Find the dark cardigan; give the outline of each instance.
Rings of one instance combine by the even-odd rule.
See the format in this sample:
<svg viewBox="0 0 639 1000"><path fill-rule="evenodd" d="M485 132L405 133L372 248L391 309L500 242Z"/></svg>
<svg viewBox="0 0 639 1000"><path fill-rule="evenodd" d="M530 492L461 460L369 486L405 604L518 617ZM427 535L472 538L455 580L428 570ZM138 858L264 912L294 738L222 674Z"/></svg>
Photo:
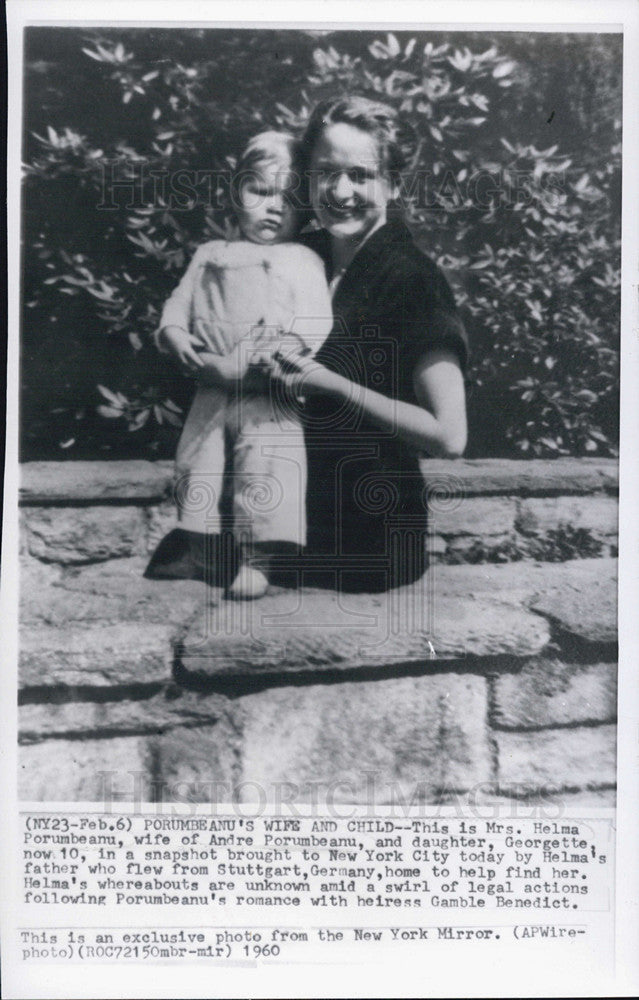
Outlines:
<svg viewBox="0 0 639 1000"><path fill-rule="evenodd" d="M315 396L308 399L305 416L305 434L308 457L308 566L340 571L334 585L344 590L382 590L416 580L427 566L425 491L416 453L403 444L394 432L384 432L364 419L355 404L338 403L327 397ZM445 349L457 355L464 370L467 357L467 339L448 283L439 268L416 247L405 224L392 220L375 232L362 246L342 276L333 299L334 326L316 359L354 382L401 401L416 404L412 375L419 359L430 350ZM329 280L331 275L329 235L322 231L309 234L304 241L324 259Z"/></svg>

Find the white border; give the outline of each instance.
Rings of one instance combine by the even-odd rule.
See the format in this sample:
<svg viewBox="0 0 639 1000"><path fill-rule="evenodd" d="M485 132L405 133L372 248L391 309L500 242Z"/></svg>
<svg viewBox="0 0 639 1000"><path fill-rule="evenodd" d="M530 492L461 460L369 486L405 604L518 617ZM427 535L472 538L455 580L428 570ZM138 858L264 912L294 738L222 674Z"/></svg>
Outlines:
<svg viewBox="0 0 639 1000"><path fill-rule="evenodd" d="M637 171L639 164L639 5L631 0L535 0L432 0L427 5L413 0L316 0L312 1L210 0L74 0L9 0L7 9L9 70L8 169L9 248L8 259L9 317L6 478L0 623L4 666L0 674L1 778L3 813L1 855L2 941L5 949L11 923L11 871L17 852L15 795L16 735L17 488L18 379L20 180L18 152L21 148L22 28L27 24L93 24L227 26L408 28L561 31L624 31L624 118L622 340L622 418L620 532L620 614L619 770L616 944L617 974L613 982L585 978L562 947L555 962L539 957L529 961L520 950L504 951L500 964L475 949L451 955L451 968L432 967L426 953L422 963L405 963L400 953L393 953L390 967L261 967L254 971L163 967L158 981L158 969L44 966L16 969L7 953L3 955L5 997L129 997L422 996L533 996L634 996L639 990L638 926L639 858L636 846L639 833L639 689L636 676L639 659L639 616L636 610L639 545L639 406L639 328L637 267L639 260Z"/></svg>

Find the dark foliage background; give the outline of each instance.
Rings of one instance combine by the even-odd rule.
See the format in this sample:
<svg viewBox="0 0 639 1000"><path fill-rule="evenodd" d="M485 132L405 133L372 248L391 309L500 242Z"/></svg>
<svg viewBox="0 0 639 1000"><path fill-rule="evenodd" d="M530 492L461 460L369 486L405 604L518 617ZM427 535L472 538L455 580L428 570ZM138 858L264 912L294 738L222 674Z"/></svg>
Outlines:
<svg viewBox="0 0 639 1000"><path fill-rule="evenodd" d="M411 165L402 192L405 212L420 244L447 271L470 333L474 359L469 376L470 456L611 455L617 444L620 235L621 38L615 35L335 31L29 28L26 33L25 84L22 377L22 458L170 457L193 386L147 344L164 301L199 243L229 231L224 187L233 159L249 136L266 127L300 128L319 98L354 91L380 96L402 110Z"/></svg>

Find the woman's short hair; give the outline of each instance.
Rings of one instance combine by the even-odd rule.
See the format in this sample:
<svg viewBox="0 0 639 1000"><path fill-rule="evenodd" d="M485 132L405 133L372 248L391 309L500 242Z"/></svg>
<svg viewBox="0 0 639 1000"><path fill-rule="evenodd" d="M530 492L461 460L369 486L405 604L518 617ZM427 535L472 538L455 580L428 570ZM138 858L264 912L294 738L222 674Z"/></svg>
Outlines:
<svg viewBox="0 0 639 1000"><path fill-rule="evenodd" d="M353 126L372 135L376 141L381 163L391 179L398 184L400 175L406 164L404 154L400 145L400 137L401 123L394 108L381 102L361 96L349 96L336 99L323 101L315 107L302 138L306 170L310 167L313 151L324 129L334 124L343 123Z"/></svg>

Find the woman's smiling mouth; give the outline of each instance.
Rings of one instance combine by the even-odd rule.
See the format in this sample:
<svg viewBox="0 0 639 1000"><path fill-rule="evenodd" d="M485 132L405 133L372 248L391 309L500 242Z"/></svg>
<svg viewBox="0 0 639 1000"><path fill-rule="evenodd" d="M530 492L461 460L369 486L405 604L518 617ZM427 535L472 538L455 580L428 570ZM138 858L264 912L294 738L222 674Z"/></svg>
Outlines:
<svg viewBox="0 0 639 1000"><path fill-rule="evenodd" d="M364 206L358 205L341 206L333 203L327 203L322 206L322 210L337 218L343 218L341 219L360 216L364 210Z"/></svg>

